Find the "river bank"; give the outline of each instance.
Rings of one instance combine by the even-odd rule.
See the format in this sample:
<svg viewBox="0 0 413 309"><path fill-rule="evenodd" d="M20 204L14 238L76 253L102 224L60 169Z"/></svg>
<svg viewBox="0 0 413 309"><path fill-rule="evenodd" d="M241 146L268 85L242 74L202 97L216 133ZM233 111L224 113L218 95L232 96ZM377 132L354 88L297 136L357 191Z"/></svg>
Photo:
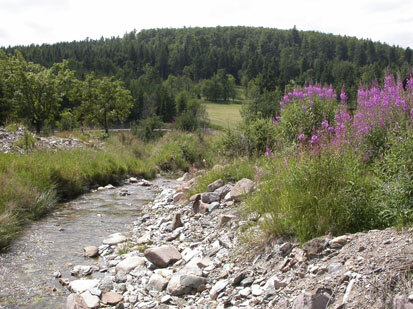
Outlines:
<svg viewBox="0 0 413 309"><path fill-rule="evenodd" d="M158 193L164 188L173 186L174 182L163 178L158 178L153 181L153 186L142 186L132 182L116 188L109 186L95 192L87 193L72 201L57 205L56 210L41 220L27 226L20 236L12 245L7 253L0 254L0 308L58 308L65 300L67 292L58 282L52 274L58 270L66 277L71 277L71 269L70 264L81 264L87 262L93 265L97 260L86 260L82 252L82 248L92 243L99 243L109 234L121 231L128 232L132 227L132 221L142 215L144 211L144 205L153 200Z"/></svg>
<svg viewBox="0 0 413 309"><path fill-rule="evenodd" d="M413 229L398 231L392 228L381 231L377 230L335 237L328 235L311 240L301 245L293 239L279 238L267 242L256 225L261 219L253 216L245 218L241 215L237 187L249 192L245 184L253 188L253 182L243 179L237 184L218 181L210 184L210 191L192 197L192 201L186 201L182 194L190 188L195 181L183 182L177 190L168 188L158 195L154 202L146 205L145 215L133 221L133 230L125 234L116 233L105 239L98 249L100 255L98 268L105 276L95 279L86 278L80 273L87 269L88 263L72 267L78 271L79 278L59 278L72 293L66 300L66 308L96 308L100 307L125 308L296 308L409 308L413 299L410 275L413 267L411 258L413 251ZM249 237L249 242L244 242L245 237Z"/></svg>

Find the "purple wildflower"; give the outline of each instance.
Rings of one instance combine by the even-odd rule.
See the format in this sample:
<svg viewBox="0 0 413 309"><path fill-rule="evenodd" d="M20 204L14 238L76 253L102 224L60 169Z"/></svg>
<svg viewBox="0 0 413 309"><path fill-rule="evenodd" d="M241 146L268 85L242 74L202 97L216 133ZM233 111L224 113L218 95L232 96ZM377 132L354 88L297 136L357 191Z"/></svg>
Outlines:
<svg viewBox="0 0 413 309"><path fill-rule="evenodd" d="M319 141L319 137L317 135L313 135L311 139L311 144L315 144Z"/></svg>

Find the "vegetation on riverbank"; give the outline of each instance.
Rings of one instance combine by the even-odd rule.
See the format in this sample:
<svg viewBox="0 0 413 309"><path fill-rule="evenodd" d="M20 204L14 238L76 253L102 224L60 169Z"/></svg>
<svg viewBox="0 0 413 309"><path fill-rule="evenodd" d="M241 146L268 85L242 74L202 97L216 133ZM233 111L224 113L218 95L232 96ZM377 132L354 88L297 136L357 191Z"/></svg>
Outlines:
<svg viewBox="0 0 413 309"><path fill-rule="evenodd" d="M404 88L401 80L396 80L391 76L387 76L382 87L376 84L361 87L358 93L357 110L350 110L345 103L347 96L343 90L338 100L332 88L313 85L298 87L285 95L277 109L278 113L272 118L259 118L242 124L239 131L230 131L223 137L221 151L228 156L235 157L235 162L204 174L190 193L205 192L208 184L221 177L225 182L246 177L257 181L259 189L246 198L243 209L246 215L254 214L260 216L259 227L270 238L276 235L293 235L303 242L318 236L330 233L336 235L392 226L403 227L413 225L413 81ZM238 159L243 153L246 157Z"/></svg>
<svg viewBox="0 0 413 309"><path fill-rule="evenodd" d="M128 175L132 175L149 179L153 178L159 172L175 173L181 170L188 170L191 166L204 167L211 163L205 140L200 140L197 135L179 132L167 134L156 142L144 143L129 133L117 133L106 140L104 149L100 151L89 149L75 149L67 151L37 151L26 155L10 154L0 154L0 249L5 248L18 233L26 222L38 219L52 209L57 201L71 199L97 185L116 184Z"/></svg>

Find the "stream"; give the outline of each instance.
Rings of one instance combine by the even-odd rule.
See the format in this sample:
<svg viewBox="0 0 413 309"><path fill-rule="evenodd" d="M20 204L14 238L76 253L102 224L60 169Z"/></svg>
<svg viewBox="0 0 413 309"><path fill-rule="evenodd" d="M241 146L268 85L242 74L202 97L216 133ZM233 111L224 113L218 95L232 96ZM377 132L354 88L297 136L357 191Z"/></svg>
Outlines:
<svg viewBox="0 0 413 309"><path fill-rule="evenodd" d="M59 269L63 278L76 279L69 273L74 265L94 265L98 264L98 259L88 259L83 256L83 247L92 245L100 246L104 238L113 233L131 231L134 219L142 215L145 204L151 202L162 189L176 186L176 181L163 178L158 178L153 181L153 186L147 187L130 184L124 185L115 189L99 191L85 194L70 202L59 204L55 211L39 221L33 223L25 228L21 235L12 245L9 251L0 255L0 308L62 308L66 298L69 293L67 288L60 285L58 281L52 274ZM126 189L130 195L120 197L120 191ZM98 278L101 273L97 272L92 275Z"/></svg>

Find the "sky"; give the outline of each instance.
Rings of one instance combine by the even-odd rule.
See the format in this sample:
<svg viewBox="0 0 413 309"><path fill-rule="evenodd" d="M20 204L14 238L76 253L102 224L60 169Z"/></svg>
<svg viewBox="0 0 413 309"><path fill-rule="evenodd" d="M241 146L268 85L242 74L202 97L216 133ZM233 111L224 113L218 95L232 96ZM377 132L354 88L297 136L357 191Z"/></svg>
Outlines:
<svg viewBox="0 0 413 309"><path fill-rule="evenodd" d="M160 0L0 0L0 46L8 46L36 44L89 39L98 39L102 37L123 36L127 31L157 28L203 27L226 26L252 26L282 29L291 29L295 25L298 30L309 30L357 37L413 49L413 0L349 0L345 1L327 0Z"/></svg>

